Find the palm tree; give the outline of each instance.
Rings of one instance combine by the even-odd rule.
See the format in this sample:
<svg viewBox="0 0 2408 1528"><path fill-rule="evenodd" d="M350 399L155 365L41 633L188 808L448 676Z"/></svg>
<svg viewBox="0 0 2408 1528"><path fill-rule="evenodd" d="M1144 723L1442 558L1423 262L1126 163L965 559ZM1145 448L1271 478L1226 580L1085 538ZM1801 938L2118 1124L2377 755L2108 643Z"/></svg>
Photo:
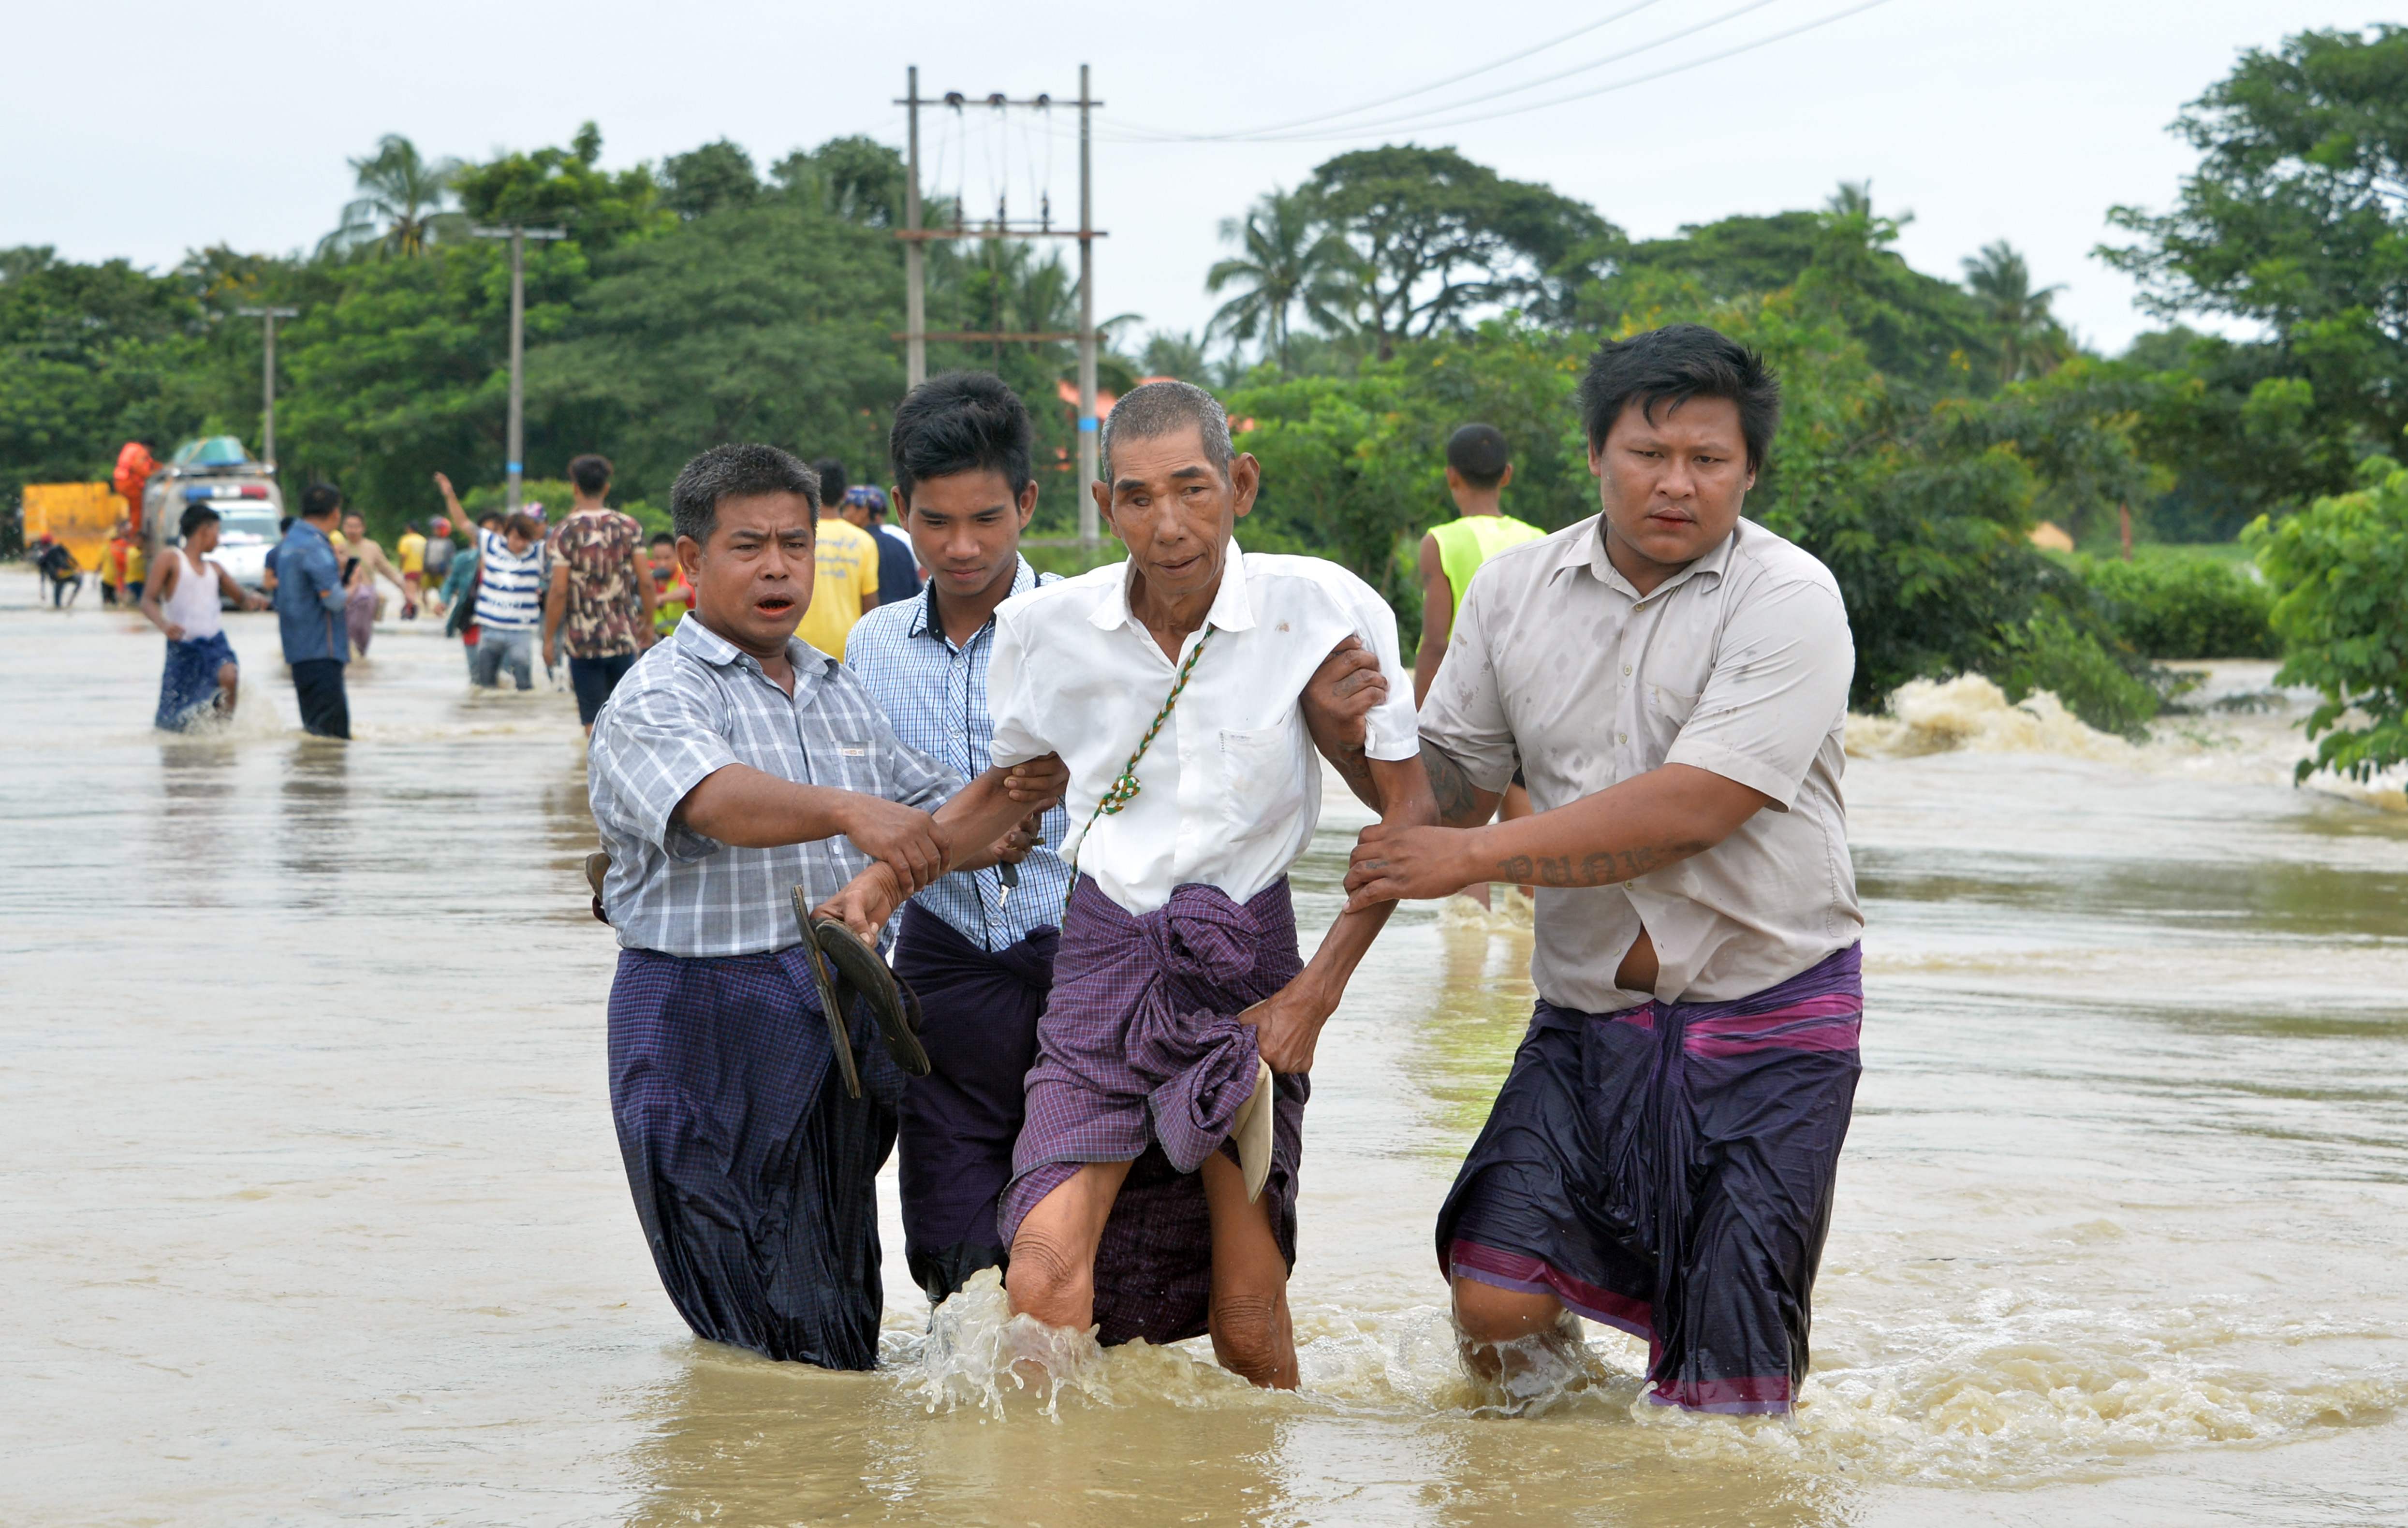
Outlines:
<svg viewBox="0 0 2408 1528"><path fill-rule="evenodd" d="M1322 221L1313 199L1304 193L1272 190L1240 219L1224 219L1219 228L1222 241L1240 247L1240 256L1217 262L1207 273L1206 291L1216 294L1232 284L1240 290L1216 312L1206 330L1208 339L1217 334L1243 342L1262 336L1266 351L1276 356L1283 370L1288 369L1292 310L1301 307L1309 322L1331 322L1334 305L1341 299L1340 278L1354 257L1342 239Z"/></svg>
<svg viewBox="0 0 2408 1528"><path fill-rule="evenodd" d="M2062 362L2067 347L2066 335L2050 309L2054 295L2063 290L2062 284L2033 290L2026 258L2003 239L1963 260L1967 287L1983 304L1998 341L2000 384L2046 374Z"/></svg>
<svg viewBox="0 0 2408 1528"><path fill-rule="evenodd" d="M422 254L457 215L448 212L452 179L461 166L453 158L427 162L409 139L397 134L381 137L373 155L350 160L361 195L343 208L340 225L320 243L320 253L339 255L373 245L391 254L412 257Z"/></svg>

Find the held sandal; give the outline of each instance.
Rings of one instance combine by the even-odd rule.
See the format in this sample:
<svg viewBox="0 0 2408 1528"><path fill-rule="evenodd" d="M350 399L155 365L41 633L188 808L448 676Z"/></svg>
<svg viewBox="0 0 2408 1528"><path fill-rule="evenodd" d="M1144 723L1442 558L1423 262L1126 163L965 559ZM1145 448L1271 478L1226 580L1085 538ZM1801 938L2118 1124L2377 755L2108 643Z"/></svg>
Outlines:
<svg viewBox="0 0 2408 1528"><path fill-rule="evenodd" d="M1267 1182L1272 1164L1274 1142L1275 1106L1273 1075L1268 1064L1259 1060L1254 1091L1239 1107L1233 1120L1229 1136L1237 1149L1249 1203L1256 1202Z"/></svg>
<svg viewBox="0 0 2408 1528"><path fill-rule="evenodd" d="M924 1019L916 995L896 977L882 957L838 919L821 917L812 921L810 931L819 950L847 985L866 1000L878 1021L889 1054L908 1076L927 1077L934 1068L917 1035Z"/></svg>
<svg viewBox="0 0 2408 1528"><path fill-rule="evenodd" d="M846 1018L852 995L833 971L817 940L805 889L796 884L791 893L793 907L803 936L801 947L812 973L821 1006L829 1032L832 1049L850 1096L855 1099L862 1097L861 1081L847 1031Z"/></svg>

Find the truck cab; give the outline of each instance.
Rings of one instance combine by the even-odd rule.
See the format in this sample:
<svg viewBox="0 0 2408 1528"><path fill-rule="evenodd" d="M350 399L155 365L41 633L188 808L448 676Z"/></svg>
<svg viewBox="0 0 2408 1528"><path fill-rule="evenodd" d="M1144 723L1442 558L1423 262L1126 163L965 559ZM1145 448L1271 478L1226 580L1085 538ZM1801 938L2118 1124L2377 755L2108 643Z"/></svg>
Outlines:
<svg viewBox="0 0 2408 1528"><path fill-rule="evenodd" d="M240 440L229 436L189 440L179 447L167 464L150 475L144 487L142 522L149 554L154 561L179 542L179 524L187 506L205 502L221 516L221 543L212 556L242 588L263 593L265 556L280 538L280 524L285 510L274 465L252 461Z"/></svg>

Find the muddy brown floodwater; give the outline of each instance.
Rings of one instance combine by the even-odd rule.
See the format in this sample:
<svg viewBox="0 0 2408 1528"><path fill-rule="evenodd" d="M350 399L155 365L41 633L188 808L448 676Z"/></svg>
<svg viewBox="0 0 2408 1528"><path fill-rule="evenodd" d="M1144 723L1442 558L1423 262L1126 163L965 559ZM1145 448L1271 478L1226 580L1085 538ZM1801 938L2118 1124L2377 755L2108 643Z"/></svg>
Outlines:
<svg viewBox="0 0 2408 1528"><path fill-rule="evenodd" d="M2202 710L2131 748L1967 681L1902 697L1898 718L1855 726L1847 784L1869 925L1864 1079L1818 1293L1813 1372L1792 1421L1678 1417L1639 1403L1635 1346L1593 1328L1597 1379L1530 1416L1494 1415L1455 1367L1430 1237L1433 1213L1527 1018L1527 924L1413 907L1397 919L1322 1043L1307 1139L1297 1307L1304 1390L1252 1392L1196 1348L1116 1349L1051 1398L996 1379L994 1296L968 1297L932 1343L924 1303L903 1274L888 1174L886 1366L858 1377L771 1364L691 1339L658 1290L629 1204L607 1109L603 1013L613 945L585 913L575 864L593 838L569 697L467 694L458 650L422 625L388 624L352 678L353 744L304 740L266 617L228 622L248 668L242 717L215 737L150 731L161 644L133 619L87 607L54 616L13 575L0 593L0 810L12 852L0 894L0 1523L2356 1523L2408 1521L2408 827L2396 791L2294 790L2296 696ZM1336 803L1298 878L1305 923L1324 926L1354 815ZM2202 700L2262 691L2272 665L2219 664Z"/></svg>

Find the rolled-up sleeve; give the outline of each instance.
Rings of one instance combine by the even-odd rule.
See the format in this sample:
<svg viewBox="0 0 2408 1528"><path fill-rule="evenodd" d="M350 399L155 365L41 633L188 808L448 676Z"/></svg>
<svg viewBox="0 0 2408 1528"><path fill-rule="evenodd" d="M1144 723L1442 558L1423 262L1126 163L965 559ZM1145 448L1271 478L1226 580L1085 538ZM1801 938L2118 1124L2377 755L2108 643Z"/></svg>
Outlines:
<svg viewBox="0 0 2408 1528"><path fill-rule="evenodd" d="M612 829L658 847L672 859L694 862L720 851L724 845L672 820L677 807L703 778L738 761L710 698L672 685L622 687L598 721L589 750L589 769L603 788L593 793L595 807Z"/></svg>
<svg viewBox="0 0 2408 1528"><path fill-rule="evenodd" d="M1419 737L1460 764L1472 784L1482 791L1501 793L1510 785L1519 763L1517 747L1505 712L1488 633L1487 603L1483 594L1496 586L1475 576L1457 612L1446 654L1419 717Z"/></svg>
<svg viewBox="0 0 2408 1528"><path fill-rule="evenodd" d="M1781 810L1787 810L1824 741L1844 720L1854 664L1853 640L1838 589L1799 578L1753 593L1739 602L1724 632L1713 668L1693 709L1670 748L1665 762L1706 769L1763 793Z"/></svg>
<svg viewBox="0 0 2408 1528"><path fill-rule="evenodd" d="M1385 698L1366 718L1366 753L1370 759L1395 763L1419 757L1420 739L1412 694L1412 676L1401 662L1398 624L1393 609L1367 582L1350 573L1340 585L1341 604L1356 636L1377 658L1388 685Z"/></svg>
<svg viewBox="0 0 2408 1528"><path fill-rule="evenodd" d="M1016 622L999 613L994 635L988 672L989 702L995 731L989 755L996 764L1006 767L1058 751L1041 734L1026 670L1025 637Z"/></svg>

